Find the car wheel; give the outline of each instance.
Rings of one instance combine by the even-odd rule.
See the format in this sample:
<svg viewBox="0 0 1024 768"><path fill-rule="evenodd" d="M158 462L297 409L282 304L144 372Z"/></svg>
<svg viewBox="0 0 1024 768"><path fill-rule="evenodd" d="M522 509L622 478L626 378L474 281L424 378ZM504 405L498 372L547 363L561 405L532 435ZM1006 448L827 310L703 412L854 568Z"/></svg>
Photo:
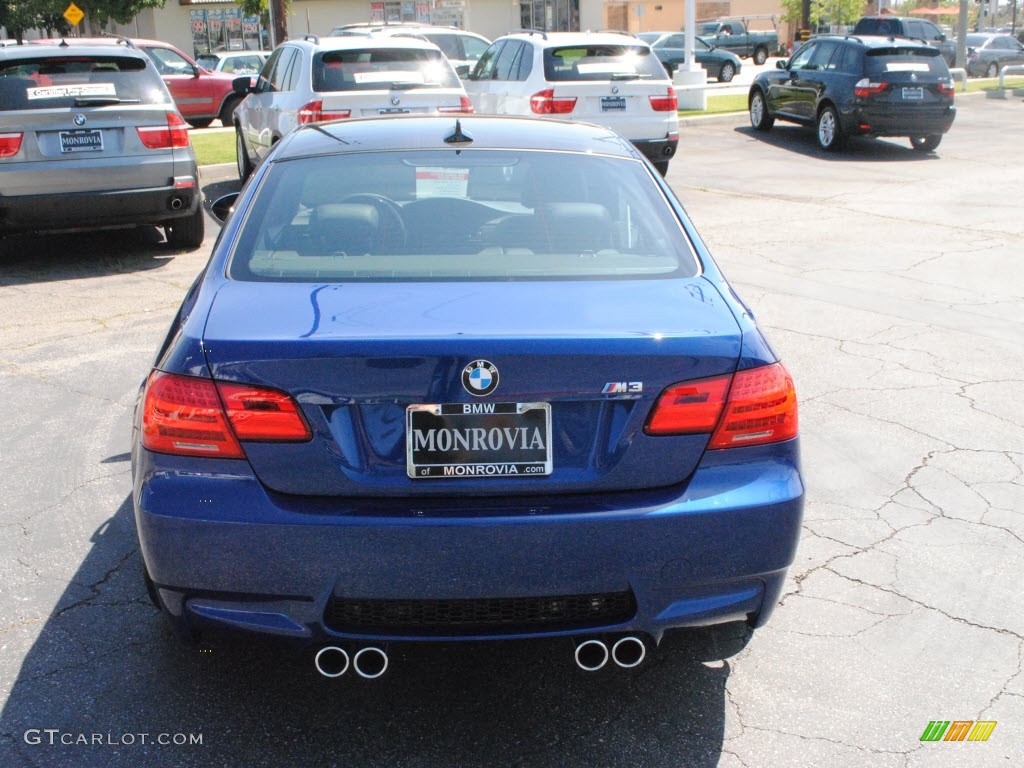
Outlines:
<svg viewBox="0 0 1024 768"><path fill-rule="evenodd" d="M998 77L999 72L999 68L996 62L991 62L988 66L986 70L986 78L994 78Z"/></svg>
<svg viewBox="0 0 1024 768"><path fill-rule="evenodd" d="M244 183L251 174L253 170L253 166L249 158L242 133L240 127L236 127L236 164L240 180Z"/></svg>
<svg viewBox="0 0 1024 768"><path fill-rule="evenodd" d="M923 136L914 136L910 137L910 142L913 149L922 152L930 152L935 150L939 145L942 139L942 134L934 134Z"/></svg>
<svg viewBox="0 0 1024 768"><path fill-rule="evenodd" d="M233 114L243 99L237 96L233 96L226 99L219 116L220 121L224 127L230 127L233 122Z"/></svg>
<svg viewBox="0 0 1024 768"><path fill-rule="evenodd" d="M200 203L193 214L169 222L164 225L167 242L171 247L193 249L202 246L205 233L205 216L202 204Z"/></svg>
<svg viewBox="0 0 1024 768"><path fill-rule="evenodd" d="M774 123L774 118L769 115L764 95L761 90L756 90L751 94L749 106L751 126L758 131L766 132L770 130Z"/></svg>
<svg viewBox="0 0 1024 768"><path fill-rule="evenodd" d="M667 173L669 165L669 161L652 161L652 164L662 177L665 177Z"/></svg>
<svg viewBox="0 0 1024 768"><path fill-rule="evenodd" d="M726 83L732 81L735 74L735 70L734 65L730 62L725 62L721 68L717 80Z"/></svg>
<svg viewBox="0 0 1024 768"><path fill-rule="evenodd" d="M845 144L846 138L834 106L826 105L819 114L817 122L817 138L820 147L827 151L834 151L839 149Z"/></svg>
<svg viewBox="0 0 1024 768"><path fill-rule="evenodd" d="M191 126L198 129L207 128L212 122L212 118L204 119L190 118L192 119L186 118L186 122Z"/></svg>
<svg viewBox="0 0 1024 768"><path fill-rule="evenodd" d="M753 57L754 63L759 66L764 64L768 57L768 52L766 48L762 47L758 47L754 52Z"/></svg>

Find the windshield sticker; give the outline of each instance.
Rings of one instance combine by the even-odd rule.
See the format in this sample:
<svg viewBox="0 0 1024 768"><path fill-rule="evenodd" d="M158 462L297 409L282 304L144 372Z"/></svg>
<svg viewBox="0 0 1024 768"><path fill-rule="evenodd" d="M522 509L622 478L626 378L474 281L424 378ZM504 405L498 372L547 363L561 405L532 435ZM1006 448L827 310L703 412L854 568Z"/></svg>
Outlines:
<svg viewBox="0 0 1024 768"><path fill-rule="evenodd" d="M412 71L386 70L384 71L360 72L353 73L353 78L357 84L386 82L388 83L401 82L424 83L424 78L423 73L418 71Z"/></svg>
<svg viewBox="0 0 1024 768"><path fill-rule="evenodd" d="M928 63L912 62L886 62L886 72L924 72L926 73L930 71Z"/></svg>
<svg viewBox="0 0 1024 768"><path fill-rule="evenodd" d="M583 74L588 74L612 72L621 73L632 73L636 72L636 68L635 63L629 60L625 56L614 61L607 62L581 63L577 64L577 71Z"/></svg>
<svg viewBox="0 0 1024 768"><path fill-rule="evenodd" d="M96 83L94 84L84 84L60 86L48 86L36 87L27 89L27 100L64 98L86 96L117 96L114 83Z"/></svg>
<svg viewBox="0 0 1024 768"><path fill-rule="evenodd" d="M433 197L454 197L463 198L467 197L469 172L469 168L421 167L416 169L416 195L418 199Z"/></svg>

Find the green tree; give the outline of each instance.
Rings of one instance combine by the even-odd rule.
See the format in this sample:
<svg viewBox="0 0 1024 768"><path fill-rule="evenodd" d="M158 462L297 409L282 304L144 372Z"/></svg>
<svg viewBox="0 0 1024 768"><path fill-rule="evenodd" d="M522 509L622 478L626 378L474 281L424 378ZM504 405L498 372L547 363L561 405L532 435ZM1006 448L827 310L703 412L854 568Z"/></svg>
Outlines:
<svg viewBox="0 0 1024 768"><path fill-rule="evenodd" d="M811 0L809 20L812 30L822 24L841 25L852 25L864 14L865 6L864 0ZM780 0L783 11L782 19L800 24L802 16L802 0Z"/></svg>

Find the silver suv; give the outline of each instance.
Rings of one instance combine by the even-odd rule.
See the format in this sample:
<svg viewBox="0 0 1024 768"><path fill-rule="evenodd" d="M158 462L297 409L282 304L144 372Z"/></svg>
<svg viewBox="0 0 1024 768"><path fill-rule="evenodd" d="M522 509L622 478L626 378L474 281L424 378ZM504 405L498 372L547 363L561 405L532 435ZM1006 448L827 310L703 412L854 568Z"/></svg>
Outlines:
<svg viewBox="0 0 1024 768"><path fill-rule="evenodd" d="M0 235L24 231L86 229L142 225L163 225L169 245L186 248L199 247L205 232L196 160L184 121L148 56L128 45L17 46L0 49Z"/></svg>
<svg viewBox="0 0 1024 768"><path fill-rule="evenodd" d="M235 112L236 152L239 175L244 180L269 153L275 143L298 125L356 117L405 114L471 113L473 109L462 85L451 65L437 46L415 38L363 35L321 39L308 34L305 39L289 41L276 48L262 69L256 85L252 87L248 76L235 79L236 93L248 95Z"/></svg>

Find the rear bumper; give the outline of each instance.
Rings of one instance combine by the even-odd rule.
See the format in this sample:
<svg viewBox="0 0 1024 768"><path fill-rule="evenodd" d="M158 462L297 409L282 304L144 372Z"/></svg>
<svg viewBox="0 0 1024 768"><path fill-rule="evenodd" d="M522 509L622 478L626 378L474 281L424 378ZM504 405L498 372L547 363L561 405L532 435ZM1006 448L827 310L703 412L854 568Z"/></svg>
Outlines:
<svg viewBox="0 0 1024 768"><path fill-rule="evenodd" d="M674 135L663 139L644 140L630 139L631 143L646 157L653 162L666 162L670 160L675 156L678 146L678 136Z"/></svg>
<svg viewBox="0 0 1024 768"><path fill-rule="evenodd" d="M173 621L184 631L216 626L312 641L346 638L385 640L461 640L551 636L612 631L644 632L657 639L666 629L747 620L756 627L766 621L778 598L799 537L803 500L797 441L772 446L709 452L685 488L638 493L585 496L374 500L283 496L269 493L252 474L247 462L207 460L200 475L194 461L152 454L138 447L135 456L135 513L144 562ZM515 598L541 598L546 607L562 596L631 594L630 615L576 624L509 622L472 626L445 623L381 627L324 620L333 601L463 601L467 604Z"/></svg>
<svg viewBox="0 0 1024 768"><path fill-rule="evenodd" d="M869 110L858 108L854 110L848 118L847 129L849 133L879 136L915 136L937 134L944 134L950 130L956 115L956 107L951 105L947 107L939 107L923 110L917 115L909 114L903 110L895 111L876 109Z"/></svg>

